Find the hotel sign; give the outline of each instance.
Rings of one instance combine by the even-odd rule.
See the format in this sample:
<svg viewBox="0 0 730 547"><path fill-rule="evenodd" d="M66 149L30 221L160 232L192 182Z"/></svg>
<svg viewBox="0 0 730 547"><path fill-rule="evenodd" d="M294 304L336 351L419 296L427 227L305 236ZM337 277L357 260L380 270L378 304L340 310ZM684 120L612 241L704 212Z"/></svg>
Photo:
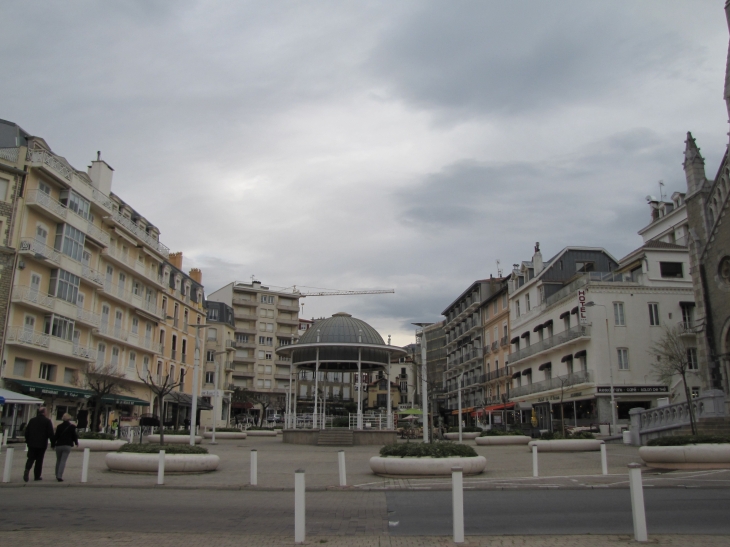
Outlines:
<svg viewBox="0 0 730 547"><path fill-rule="evenodd" d="M588 324L587 312L586 307L587 299L586 290L577 290L578 302L578 310L579 324L583 325Z"/></svg>
<svg viewBox="0 0 730 547"><path fill-rule="evenodd" d="M668 393L668 386L614 386L614 394L633 394L656 393ZM602 394L611 394L611 386L597 386L597 393Z"/></svg>

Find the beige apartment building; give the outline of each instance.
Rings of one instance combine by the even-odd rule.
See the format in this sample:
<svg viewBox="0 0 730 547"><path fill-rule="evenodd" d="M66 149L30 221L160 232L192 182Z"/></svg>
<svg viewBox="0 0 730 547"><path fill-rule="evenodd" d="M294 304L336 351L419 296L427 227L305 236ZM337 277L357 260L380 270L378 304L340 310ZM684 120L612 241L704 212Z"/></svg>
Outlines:
<svg viewBox="0 0 730 547"><path fill-rule="evenodd" d="M508 399L511 380L509 373L508 358L510 351L509 323L510 311L507 278L502 278L490 279L490 295L484 302L480 308L481 320L483 327L484 353L484 372L486 413L505 410L505 404Z"/></svg>
<svg viewBox="0 0 730 547"><path fill-rule="evenodd" d="M213 427L213 413L216 412L216 427L225 427L229 425L231 418L232 404L231 397L234 386L234 379L233 374L235 370L232 358L235 348L235 320L233 308L225 303L207 300L205 304L207 316L207 328L206 328L202 393L204 400L217 410L202 413L200 425L207 428ZM235 405L250 406L245 403L232 403Z"/></svg>
<svg viewBox="0 0 730 547"><path fill-rule="evenodd" d="M299 295L265 286L259 281L253 280L249 283L233 282L208 295L208 301L221 302L233 308L235 325L233 345L235 350L232 354L230 366L231 389L243 388L258 394L272 394L283 401L289 389L291 372L291 357L278 355L274 352L277 347L289 345L298 340L299 318ZM293 384L292 394L297 388Z"/></svg>
<svg viewBox="0 0 730 547"><path fill-rule="evenodd" d="M162 307L178 301L180 313L204 323L202 285L172 273L168 248L160 242L158 228L112 192L113 169L98 155L85 172L76 169L54 152L42 138L32 136L13 123L0 120L0 189L5 191L0 220L5 256L12 253L12 265L4 264L0 289L9 292L1 374L3 387L39 398L51 409L51 417L57 421L65 411L75 417L81 427L88 425L92 396L85 381L87 368L105 367L123 375L124 392L103 398L102 425L120 416L123 424L134 424L139 415L150 412L156 403L139 376L150 370L163 374L169 370L184 375L184 392L190 393L192 376L188 376L189 365L170 353L166 310ZM28 415L18 415L16 426L27 420ZM174 285L179 279L186 291Z"/></svg>

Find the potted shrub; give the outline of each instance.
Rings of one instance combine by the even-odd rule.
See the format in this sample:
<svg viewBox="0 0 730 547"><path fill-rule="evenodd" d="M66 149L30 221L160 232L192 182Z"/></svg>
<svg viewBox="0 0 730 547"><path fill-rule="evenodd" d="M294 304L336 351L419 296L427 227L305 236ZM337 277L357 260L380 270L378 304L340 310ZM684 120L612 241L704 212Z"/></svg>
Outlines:
<svg viewBox="0 0 730 547"><path fill-rule="evenodd" d="M707 469L730 468L730 437L715 435L678 435L661 437L649 441L648 445L639 448L639 454L648 467L666 469Z"/></svg>
<svg viewBox="0 0 730 547"><path fill-rule="evenodd" d="M528 444L532 438L523 433L521 430L516 429L507 431L499 429L491 429L481 433L481 435L475 439L477 445L484 446L507 445L513 445Z"/></svg>
<svg viewBox="0 0 730 547"><path fill-rule="evenodd" d="M477 427L471 426L463 426L462 429L462 440L476 439L481 433L482 429ZM446 434L444 435L446 439L451 440L459 440L459 430L458 426L454 427L449 427Z"/></svg>
<svg viewBox="0 0 730 547"><path fill-rule="evenodd" d="M216 455L210 455L205 447L174 444L159 445L153 444L138 444L134 443L125 445L117 451L107 454L105 462L109 470L121 472L154 473L158 471L160 449L165 451L165 473L200 473L214 471L219 466L220 458Z"/></svg>

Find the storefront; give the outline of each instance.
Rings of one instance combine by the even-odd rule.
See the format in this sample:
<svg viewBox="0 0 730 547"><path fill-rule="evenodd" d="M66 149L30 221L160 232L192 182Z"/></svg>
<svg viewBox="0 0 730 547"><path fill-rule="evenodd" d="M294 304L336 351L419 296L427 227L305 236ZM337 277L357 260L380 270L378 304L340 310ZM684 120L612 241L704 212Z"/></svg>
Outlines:
<svg viewBox="0 0 730 547"><path fill-rule="evenodd" d="M35 416L37 408L44 402L41 399L4 389L0 389L0 426L3 432L7 430L9 434L9 438L16 438L23 432L25 425L29 419Z"/></svg>
<svg viewBox="0 0 730 547"><path fill-rule="evenodd" d="M43 404L47 409L49 418L53 419L54 425L59 424L64 413L70 414L77 423L79 428L87 427L88 402L92 395L90 391L71 387L40 383L14 379L4 380L15 387L22 393L42 400Z"/></svg>

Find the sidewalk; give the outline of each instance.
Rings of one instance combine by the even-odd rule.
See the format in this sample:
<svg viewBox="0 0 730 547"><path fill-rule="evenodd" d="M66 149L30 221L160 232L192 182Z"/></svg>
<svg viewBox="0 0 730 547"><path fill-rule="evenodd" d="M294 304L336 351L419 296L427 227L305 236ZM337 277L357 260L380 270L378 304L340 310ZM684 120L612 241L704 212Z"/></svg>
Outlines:
<svg viewBox="0 0 730 547"><path fill-rule="evenodd" d="M76 531L59 533L55 532L23 531L19 532L0 532L0 540L4 547L46 547L50 545L57 547L97 547L101 545L112 547L198 547L202 545L213 545L217 547L239 547L243 544L258 547L295 546L293 538L208 533L202 534L189 534L113 533ZM561 535L557 536L506 536L466 537L465 547L505 547L509 546L542 547L616 547L636 544L630 536ZM328 547L443 547L455 545L450 537L338 536L307 536L305 545L324 545ZM659 546L694 547L726 547L730 542L725 536L677 535L650 536L648 543Z"/></svg>
<svg viewBox="0 0 730 547"><path fill-rule="evenodd" d="M292 490L295 470L302 468L306 471L307 490L338 489L337 452L345 450L348 487L369 490L414 489L450 489L450 478L390 479L374 475L369 468L369 458L378 455L379 446L359 446L342 448L284 444L280 438L253 437L242 441L228 440L212 446L205 439L203 445L222 459L217 472L194 475L166 475L164 488L219 489L236 489L249 488L250 450L257 449L258 458L258 489ZM465 487L477 489L627 487L627 463L641 462L636 447L617 444L607 444L608 476L601 475L600 456L599 452L565 453L544 453L539 456L539 479L532 478L532 454L525 446L486 447L467 441L480 454L487 458L487 469L482 475L465 478ZM49 449L45 456L43 482L22 483L22 477L25 459L24 445L16 444L11 482L0 487L95 487L156 488L156 475L112 473L106 469L104 452L91 452L87 485L80 484L82 452L71 452L62 483L54 481L55 453ZM644 468L644 483L649 486L722 487L730 486L730 471L720 470L697 472L660 472ZM4 448L0 457L0 473L4 467L6 452Z"/></svg>

